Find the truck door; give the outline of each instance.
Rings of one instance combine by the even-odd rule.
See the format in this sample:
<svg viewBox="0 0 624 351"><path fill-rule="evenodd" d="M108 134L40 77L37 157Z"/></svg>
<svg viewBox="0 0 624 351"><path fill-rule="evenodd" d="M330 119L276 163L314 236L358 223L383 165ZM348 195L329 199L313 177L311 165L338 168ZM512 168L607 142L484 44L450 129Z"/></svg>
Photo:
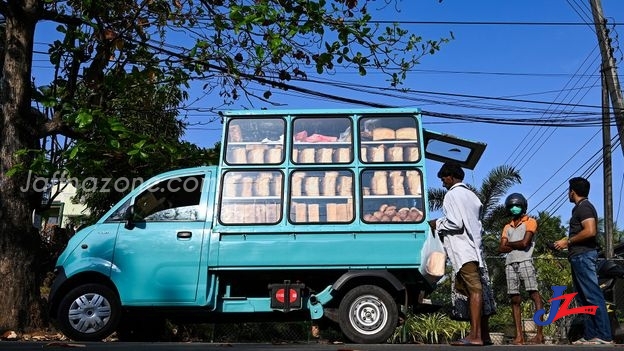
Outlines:
<svg viewBox="0 0 624 351"><path fill-rule="evenodd" d="M200 260L206 227L206 206L209 190L209 173L201 174L183 175L158 181L141 192L134 199L133 205L134 215L131 226L120 225L114 252L114 265L111 276L119 291L122 302L125 306L164 305L185 305L196 301L200 267Z"/></svg>

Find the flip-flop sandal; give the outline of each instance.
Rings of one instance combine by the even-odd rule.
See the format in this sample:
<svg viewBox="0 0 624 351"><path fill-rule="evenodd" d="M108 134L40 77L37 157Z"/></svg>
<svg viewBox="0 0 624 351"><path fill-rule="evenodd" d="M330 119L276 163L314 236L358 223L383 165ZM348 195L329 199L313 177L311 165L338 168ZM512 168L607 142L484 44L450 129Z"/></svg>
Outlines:
<svg viewBox="0 0 624 351"><path fill-rule="evenodd" d="M474 343L470 341L467 339L459 339L459 340L451 342L450 345L453 346L484 346L484 344L482 343Z"/></svg>

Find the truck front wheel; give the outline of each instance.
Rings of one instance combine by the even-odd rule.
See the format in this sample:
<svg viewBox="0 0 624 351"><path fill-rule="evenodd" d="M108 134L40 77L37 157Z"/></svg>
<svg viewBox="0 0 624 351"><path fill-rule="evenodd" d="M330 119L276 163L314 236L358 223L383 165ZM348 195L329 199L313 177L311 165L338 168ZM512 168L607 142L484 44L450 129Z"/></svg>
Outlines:
<svg viewBox="0 0 624 351"><path fill-rule="evenodd" d="M116 329L120 319L121 313L121 307L119 299L113 291L107 287L99 284L87 284L75 288L66 295L59 304L58 317L59 329L69 338L76 341L100 341L112 334Z"/></svg>
<svg viewBox="0 0 624 351"><path fill-rule="evenodd" d="M380 343L385 343L391 336L395 330L398 323L398 307L392 296L386 290L374 285L363 285L354 288L347 293L342 300L339 307L339 321L340 327L345 336L355 343L367 344Z"/></svg>

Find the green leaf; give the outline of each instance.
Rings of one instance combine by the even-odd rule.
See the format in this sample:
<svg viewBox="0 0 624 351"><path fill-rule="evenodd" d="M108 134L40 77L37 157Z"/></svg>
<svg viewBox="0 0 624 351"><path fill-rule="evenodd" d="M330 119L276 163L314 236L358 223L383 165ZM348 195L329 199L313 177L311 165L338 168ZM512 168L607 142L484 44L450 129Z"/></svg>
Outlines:
<svg viewBox="0 0 624 351"><path fill-rule="evenodd" d="M79 147L77 145L70 150L69 157L71 159L75 159L79 151Z"/></svg>
<svg viewBox="0 0 624 351"><path fill-rule="evenodd" d="M138 149L142 148L146 143L148 141L144 139L132 145L136 148Z"/></svg>
<svg viewBox="0 0 624 351"><path fill-rule="evenodd" d="M112 147L117 149L120 148L120 144L118 140L114 139L112 140L110 140L110 144Z"/></svg>
<svg viewBox="0 0 624 351"><path fill-rule="evenodd" d="M79 128L84 128L89 125L93 122L93 115L87 112L83 111L82 111L77 115L76 120Z"/></svg>

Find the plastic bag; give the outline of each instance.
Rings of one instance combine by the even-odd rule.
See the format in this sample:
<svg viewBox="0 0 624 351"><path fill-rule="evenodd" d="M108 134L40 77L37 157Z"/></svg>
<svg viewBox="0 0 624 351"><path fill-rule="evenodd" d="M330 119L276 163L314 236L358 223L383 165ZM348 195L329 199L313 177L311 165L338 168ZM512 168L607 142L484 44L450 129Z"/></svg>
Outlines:
<svg viewBox="0 0 624 351"><path fill-rule="evenodd" d="M446 264L446 252L440 239L436 233L430 230L421 250L421 264L419 269L424 278L431 284L435 284L444 276Z"/></svg>

